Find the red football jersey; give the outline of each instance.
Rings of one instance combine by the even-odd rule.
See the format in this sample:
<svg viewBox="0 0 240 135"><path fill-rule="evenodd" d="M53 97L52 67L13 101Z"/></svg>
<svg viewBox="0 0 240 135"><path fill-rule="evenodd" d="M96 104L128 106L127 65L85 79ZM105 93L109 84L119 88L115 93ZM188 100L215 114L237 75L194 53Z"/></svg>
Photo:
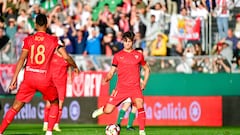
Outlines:
<svg viewBox="0 0 240 135"><path fill-rule="evenodd" d="M25 49L29 50L28 56L28 60L26 64L26 66L31 68L34 69L47 70L50 63L49 63L52 57L54 51L58 45L58 41L57 37L52 36L44 32L37 32L37 33L31 36L27 37L24 41L23 49Z"/></svg>
<svg viewBox="0 0 240 135"><path fill-rule="evenodd" d="M51 78L54 84L57 89L58 93L58 98L63 101L65 97L66 93L67 73L68 63L62 58L64 57L59 56L55 53L52 58L50 66L50 70Z"/></svg>
<svg viewBox="0 0 240 135"><path fill-rule="evenodd" d="M134 50L130 52L127 52L123 50L114 55L112 65L117 67L118 80L117 84L116 89L120 91L125 91L129 92L129 90L140 90L140 67L142 64L142 66L146 64L146 61L145 61L143 56L142 53L138 52L139 51Z"/></svg>

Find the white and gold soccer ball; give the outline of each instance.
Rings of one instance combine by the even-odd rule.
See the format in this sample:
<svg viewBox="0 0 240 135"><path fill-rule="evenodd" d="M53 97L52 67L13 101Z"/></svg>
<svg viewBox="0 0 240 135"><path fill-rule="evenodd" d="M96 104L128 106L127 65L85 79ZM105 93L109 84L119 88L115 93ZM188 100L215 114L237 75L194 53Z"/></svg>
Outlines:
<svg viewBox="0 0 240 135"><path fill-rule="evenodd" d="M120 135L120 127L116 124L110 124L106 126L105 130L105 134L108 135Z"/></svg>

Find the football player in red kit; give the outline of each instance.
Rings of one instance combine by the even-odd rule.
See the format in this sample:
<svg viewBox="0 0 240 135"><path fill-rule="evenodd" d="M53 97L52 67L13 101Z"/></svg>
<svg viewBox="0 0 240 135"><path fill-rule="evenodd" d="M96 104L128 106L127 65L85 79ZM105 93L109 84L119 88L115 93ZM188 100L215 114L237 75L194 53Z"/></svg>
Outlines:
<svg viewBox="0 0 240 135"><path fill-rule="evenodd" d="M58 92L59 104L59 112L56 123L55 124L53 130L57 131L61 131L60 127L59 129L59 124L62 114L62 110L63 104L65 97L66 93L67 77L67 73L68 67L69 65L73 67L74 71L74 72L78 74L79 70L76 64L72 59L70 64L66 61L65 61L63 56L56 50L52 58L52 60L50 66L50 70L51 78ZM50 109L50 102L48 101L46 101L46 103L44 111L44 118L43 131L46 131L48 126L48 117ZM60 44L64 45L65 47L64 42L59 40ZM70 55L69 57L71 57Z"/></svg>
<svg viewBox="0 0 240 135"><path fill-rule="evenodd" d="M133 102L133 104L137 107L138 111L139 135L145 135L145 113L143 103L144 103L142 91L145 87L147 83L149 77L150 71L150 69L148 65L144 59L144 56L139 52L133 49L133 45L134 33L132 32L127 32L123 34L123 42L124 46L123 50L122 50L114 55L113 59L112 66L106 77L103 79L103 83L110 81L116 70L117 72L118 80L114 94L112 94L107 103L104 107L98 109L93 112L92 117L95 118L100 115L105 113L106 114L111 113L114 109L117 106L123 101L128 98L130 97ZM144 71L144 79L142 83L140 85L140 65Z"/></svg>
<svg viewBox="0 0 240 135"><path fill-rule="evenodd" d="M13 120L16 114L20 111L24 104L31 101L37 90L41 92L44 100L49 100L51 104L48 121L49 121L47 130L46 135L52 135L52 131L58 115L58 110L59 106L58 99L58 94L56 89L51 80L49 72L49 68L52 57L56 49L62 54L65 54L62 56L67 56L66 51L63 47L59 46L57 37L49 35L46 32L48 21L46 15L42 14L38 14L35 21L35 26L37 30L35 34L28 37L24 39L24 42L21 55L16 65L16 69L12 80L10 83L9 90L16 89L17 85L17 78L18 74L23 66L26 60L26 65L25 69L24 78L20 86L13 104L6 114L2 121L0 128L0 134L2 134L8 126ZM71 61L69 57L63 58L67 61Z"/></svg>

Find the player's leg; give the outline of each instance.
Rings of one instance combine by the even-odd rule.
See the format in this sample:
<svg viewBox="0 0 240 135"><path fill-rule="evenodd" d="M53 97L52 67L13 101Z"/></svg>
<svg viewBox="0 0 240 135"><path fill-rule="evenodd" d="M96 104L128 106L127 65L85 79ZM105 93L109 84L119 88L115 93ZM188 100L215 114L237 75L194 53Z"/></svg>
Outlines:
<svg viewBox="0 0 240 135"><path fill-rule="evenodd" d="M50 83L49 82L48 84L49 80L46 80L47 85L41 86L40 85L37 89L42 93L43 97L44 100L48 100L50 103L50 108L48 118L48 127L45 135L52 135L52 131L55 123L57 119L58 114L59 104L58 95L56 87Z"/></svg>
<svg viewBox="0 0 240 135"><path fill-rule="evenodd" d="M57 120L54 126L54 130L60 132L61 130L59 126L60 121L61 119L62 113L63 103L64 101L63 100L59 100L59 111L58 115Z"/></svg>
<svg viewBox="0 0 240 135"><path fill-rule="evenodd" d="M59 108L59 103L58 99L54 99L56 100L50 101L51 106L50 107L50 108L48 120L48 128L46 134L47 135L52 135L52 131L57 119Z"/></svg>
<svg viewBox="0 0 240 135"><path fill-rule="evenodd" d="M146 115L145 117L145 112L143 104L144 104L143 99L144 98L135 98L135 101L134 99L137 108L138 110L138 116L139 130L139 134L141 135L145 135L146 134L145 131L145 119Z"/></svg>
<svg viewBox="0 0 240 135"><path fill-rule="evenodd" d="M16 99L15 100L12 106L7 112L5 116L2 121L2 123L0 129L0 134L4 134L3 133L8 126L13 120L15 116L21 109L24 105L25 103L20 101Z"/></svg>
<svg viewBox="0 0 240 135"><path fill-rule="evenodd" d="M62 111L64 100L66 96L66 90L67 78L67 74L66 70L68 69L63 70L59 71L60 72L57 77L56 75L53 80L55 86L56 86L58 94L59 102L59 111L58 115L57 120L54 126L54 130L60 132L61 130L59 126L60 121L62 116Z"/></svg>
<svg viewBox="0 0 240 135"><path fill-rule="evenodd" d="M47 100L45 105L44 112L44 120L43 127L43 131L47 131L48 125L48 119L50 108L51 105L49 101Z"/></svg>
<svg viewBox="0 0 240 135"><path fill-rule="evenodd" d="M108 114L112 112L115 108L115 105L114 105L107 103L106 105L99 108L95 110L92 114L92 118L95 118L103 114Z"/></svg>
<svg viewBox="0 0 240 135"><path fill-rule="evenodd" d="M132 105L131 111L129 115L127 127L127 130L135 130L133 126L133 123L135 119L137 110L136 106Z"/></svg>
<svg viewBox="0 0 240 135"><path fill-rule="evenodd" d="M124 117L126 112L131 105L131 100L132 99L128 98L126 100L122 102L122 107L120 111L119 112L117 120L117 124L120 125L122 121L122 120Z"/></svg>
<svg viewBox="0 0 240 135"><path fill-rule="evenodd" d="M26 103L32 100L33 97L36 91L34 88L29 87L28 83L27 82L25 78L25 81L22 82L20 86L15 99L12 106L8 111L5 116L2 122L0 129L0 131L1 135L4 131L13 120L15 116L21 109L24 105Z"/></svg>

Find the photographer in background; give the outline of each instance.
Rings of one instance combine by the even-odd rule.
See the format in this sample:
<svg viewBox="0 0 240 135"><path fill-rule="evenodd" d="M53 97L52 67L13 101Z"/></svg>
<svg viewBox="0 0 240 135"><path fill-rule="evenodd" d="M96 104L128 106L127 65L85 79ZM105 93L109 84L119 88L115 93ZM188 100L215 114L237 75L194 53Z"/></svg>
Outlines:
<svg viewBox="0 0 240 135"><path fill-rule="evenodd" d="M213 63L213 72L216 73L231 73L231 66L227 59L226 59L220 55L219 55L215 61Z"/></svg>

